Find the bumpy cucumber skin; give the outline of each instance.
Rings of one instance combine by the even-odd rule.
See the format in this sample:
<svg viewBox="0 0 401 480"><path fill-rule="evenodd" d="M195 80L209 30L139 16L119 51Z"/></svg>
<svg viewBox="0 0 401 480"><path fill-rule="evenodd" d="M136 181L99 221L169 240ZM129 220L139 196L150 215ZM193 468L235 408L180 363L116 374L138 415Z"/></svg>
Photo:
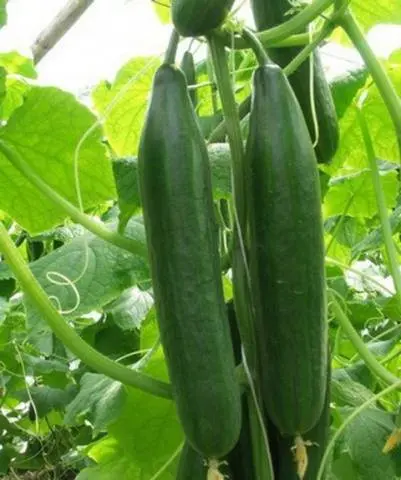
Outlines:
<svg viewBox="0 0 401 480"><path fill-rule="evenodd" d="M315 50L314 55L313 73L314 93L314 100L317 120L319 127L319 137L315 150L318 163L329 163L337 151L339 140L339 129L336 111L329 85L326 79L319 52ZM258 30L264 30L279 25L291 17L285 13L290 10L291 6L288 0L251 0L255 20ZM315 141L315 129L310 98L310 63L308 59L288 78L302 109L311 137ZM272 59L283 68L302 50L299 48L279 48L268 50Z"/></svg>
<svg viewBox="0 0 401 480"><path fill-rule="evenodd" d="M210 31L220 26L223 22L232 7L234 0L172 0L172 18L174 26L181 35L186 37L191 36L193 37L207 34Z"/></svg>
<svg viewBox="0 0 401 480"><path fill-rule="evenodd" d="M186 51L183 56L180 66L180 68L184 74L187 82L188 86L196 85L196 68L193 56L191 52ZM192 90L188 92L193 105L195 108L197 104L197 94L196 90Z"/></svg>
<svg viewBox="0 0 401 480"><path fill-rule="evenodd" d="M181 71L170 65L162 65L155 75L150 103L141 138L138 158L139 178L159 329L179 415L186 436L192 447L206 458L220 458L230 451L238 440L241 424L241 407L239 386L235 377L234 359L222 288L217 230L214 214L208 155L187 91L185 78Z"/></svg>
<svg viewBox="0 0 401 480"><path fill-rule="evenodd" d="M300 107L283 72L277 65L272 64L256 69L253 81L254 86L246 151L246 175L248 200L250 268L255 307L255 327L259 368L259 380L267 413L282 434L292 435L301 434L311 429L319 419L325 399L327 359L327 332L323 234L319 178L314 151Z"/></svg>
<svg viewBox="0 0 401 480"><path fill-rule="evenodd" d="M330 431L330 422L331 418L330 413L330 362L328 368L326 396L322 413L316 425L308 432L303 435L303 439L314 444L307 447L308 459L308 466L303 480L316 480L321 461L328 443ZM269 440L275 459L275 465L274 467L276 480L300 480L296 470L296 465L291 448L294 443L294 437L282 437L273 425L269 424L267 429L269 436Z"/></svg>

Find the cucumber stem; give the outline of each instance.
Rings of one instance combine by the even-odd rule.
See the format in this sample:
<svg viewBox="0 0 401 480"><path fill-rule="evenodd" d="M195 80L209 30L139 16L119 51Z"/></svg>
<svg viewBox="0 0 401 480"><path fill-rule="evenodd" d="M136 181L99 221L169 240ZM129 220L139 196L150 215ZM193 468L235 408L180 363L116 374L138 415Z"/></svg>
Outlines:
<svg viewBox="0 0 401 480"><path fill-rule="evenodd" d="M388 266L393 279L398 299L401 305L401 276L398 259L398 255L392 237L392 230L387 211L386 201L380 179L380 175L378 169L376 161L377 157L375 153L373 144L365 117L361 107L357 106L357 114L361 129L366 151L371 172L372 178L380 220L388 263Z"/></svg>
<svg viewBox="0 0 401 480"><path fill-rule="evenodd" d="M164 63L169 64L174 64L180 37L178 33L175 29L173 29L165 55L164 59Z"/></svg>
<svg viewBox="0 0 401 480"><path fill-rule="evenodd" d="M71 203L63 197L51 187L32 169L28 163L23 160L19 153L8 145L2 140L0 140L0 151L25 178L33 185L55 205L65 212L75 222L80 224L95 235L106 241L135 255L138 255L146 259L147 257L147 248L145 243L135 239L126 237L105 227L101 224L94 221L87 215L83 213Z"/></svg>
<svg viewBox="0 0 401 480"><path fill-rule="evenodd" d="M262 66L271 63L271 61L268 56L266 51L256 35L250 30L244 27L242 33L243 38L247 39L257 59L258 63Z"/></svg>
<svg viewBox="0 0 401 480"><path fill-rule="evenodd" d="M152 378L122 365L108 358L100 353L83 340L65 321L55 308L23 259L19 251L10 238L4 226L0 221L0 249L4 255L7 262L26 295L50 327L54 333L66 347L84 363L98 372L125 384L163 398L171 398L171 388L169 384Z"/></svg>
<svg viewBox="0 0 401 480"><path fill-rule="evenodd" d="M364 61L379 91L388 110L394 124L400 153L400 161L401 159L401 101L387 73L371 49L362 31L349 8L339 19L339 23L346 33L360 54Z"/></svg>
<svg viewBox="0 0 401 480"><path fill-rule="evenodd" d="M348 317L343 310L334 295L330 294L330 303L329 305L337 321L355 348L370 370L378 377L388 384L399 384L399 378L394 375L380 364L373 354L369 350L353 326Z"/></svg>

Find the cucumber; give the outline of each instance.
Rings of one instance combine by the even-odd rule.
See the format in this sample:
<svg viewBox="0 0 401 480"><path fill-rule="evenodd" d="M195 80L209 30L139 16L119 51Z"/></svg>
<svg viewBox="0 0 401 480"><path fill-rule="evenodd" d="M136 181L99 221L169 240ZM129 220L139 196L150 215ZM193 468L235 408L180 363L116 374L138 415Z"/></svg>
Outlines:
<svg viewBox="0 0 401 480"><path fill-rule="evenodd" d="M218 246L217 226L214 215L210 170L208 155L187 90L185 78L182 72L173 66L164 64L155 73L150 103L141 137L138 158L138 173L159 329L178 412L186 437L192 447L207 459L220 458L230 451L238 440L241 424L241 411L240 390L235 375L234 357L223 294Z"/></svg>
<svg viewBox="0 0 401 480"><path fill-rule="evenodd" d="M207 34L210 31L220 26L223 22L232 7L234 0L172 0L172 20L176 29L181 35L186 37L191 36L193 37Z"/></svg>
<svg viewBox="0 0 401 480"><path fill-rule="evenodd" d="M327 336L324 249L319 178L314 151L300 107L286 77L278 65L270 64L255 69L253 81L253 92L246 152L246 176L249 223L249 258L255 317L256 342L260 388L267 413L282 435L301 435L310 430L317 423L322 411L325 397L327 362Z"/></svg>
<svg viewBox="0 0 401 480"><path fill-rule="evenodd" d="M339 140L339 129L336 111L329 85L327 81L321 61L319 52L315 50L314 55L313 70L314 100L317 122L319 126L319 136L315 151L319 163L329 163L337 151ZM279 25L291 17L286 13L293 7L288 0L250 0L256 25L259 30L264 30ZM311 106L310 91L310 63L307 59L289 78L290 83L299 102L312 138L315 142L315 128ZM278 48L269 50L269 54L274 61L282 67L286 66L301 50L300 48Z"/></svg>
<svg viewBox="0 0 401 480"><path fill-rule="evenodd" d="M190 51L186 51L183 56L180 66L180 68L184 74L187 82L188 86L196 85L196 69L194 59L192 54ZM196 90L190 90L189 93L193 106L196 107L197 103L197 94Z"/></svg>
<svg viewBox="0 0 401 480"><path fill-rule="evenodd" d="M304 440L313 444L307 447L308 463L304 480L316 480L318 471L329 439L330 427L330 362L328 366L327 383L326 396L322 413L316 425L308 432L304 433ZM294 461L294 456L291 449L292 449L294 442L292 437L282 437L273 424L268 424L269 441L275 456L275 480L299 480L296 463Z"/></svg>

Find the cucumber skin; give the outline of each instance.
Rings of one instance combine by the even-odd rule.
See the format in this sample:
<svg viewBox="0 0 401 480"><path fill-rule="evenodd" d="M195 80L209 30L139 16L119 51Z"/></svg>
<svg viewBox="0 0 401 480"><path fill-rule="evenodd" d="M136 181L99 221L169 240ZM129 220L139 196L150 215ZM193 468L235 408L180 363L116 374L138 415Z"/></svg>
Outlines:
<svg viewBox="0 0 401 480"><path fill-rule="evenodd" d="M177 31L184 37L193 37L207 34L210 31L220 26L223 22L232 7L234 0L172 0L172 17L173 23Z"/></svg>
<svg viewBox="0 0 401 480"><path fill-rule="evenodd" d="M329 163L337 152L339 141L339 131L338 120L332 94L323 69L319 51L315 49L313 66L314 98L316 115L319 126L319 138L315 150L316 156L319 163ZM292 7L287 0L251 0L252 9L258 30L264 30L279 25L291 17L285 13ZM289 76L289 81L303 112L311 137L315 141L315 129L312 112L309 89L310 77L310 63L307 59L294 73ZM268 51L273 61L283 68L300 52L301 48L286 48L268 49Z"/></svg>
<svg viewBox="0 0 401 480"><path fill-rule="evenodd" d="M330 417L330 362L328 368L326 396L322 413L317 423L309 432L305 433L303 437L305 441L310 441L315 444L307 448L308 456L308 466L303 480L316 480L319 467L329 440L331 415ZM286 437L282 437L274 426L270 423L268 427L269 441L275 456L275 476L276 480L299 480L291 448L294 442L294 438Z"/></svg>
<svg viewBox="0 0 401 480"><path fill-rule="evenodd" d="M222 289L217 231L214 213L208 154L188 94L184 74L171 65L162 65L155 75L151 99L141 138L138 159L139 179L159 329L179 415L186 436L192 447L206 458L220 458L230 451L238 440L241 424L241 407L239 386L236 379L233 351Z"/></svg>
<svg viewBox="0 0 401 480"><path fill-rule="evenodd" d="M255 324L259 379L264 404L270 418L282 434L293 435L305 433L315 425L321 414L325 397L327 360L327 334L323 228L321 214L320 188L316 161L312 145L300 107L282 70L275 64L260 67L254 72L252 105L246 151L246 176L248 200L250 269L255 308Z"/></svg>

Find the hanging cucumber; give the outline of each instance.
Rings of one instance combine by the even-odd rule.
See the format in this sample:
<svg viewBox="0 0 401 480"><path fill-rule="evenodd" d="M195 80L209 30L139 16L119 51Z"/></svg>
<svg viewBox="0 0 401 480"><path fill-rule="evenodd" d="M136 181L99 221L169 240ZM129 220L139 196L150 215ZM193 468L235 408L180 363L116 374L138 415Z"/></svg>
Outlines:
<svg viewBox="0 0 401 480"><path fill-rule="evenodd" d="M256 343L259 367L259 379L263 400L269 417L283 435L299 436L313 428L321 414L325 398L327 363L327 333L323 235L319 179L314 151L300 107L286 77L277 65L269 64L256 69L253 81L253 93L246 153L246 175L249 224L249 250L252 291L254 296Z"/></svg>
<svg viewBox="0 0 401 480"><path fill-rule="evenodd" d="M194 59L192 54L190 51L186 51L183 56L180 66L180 68L184 74L187 82L188 87L196 85L196 69ZM196 107L197 103L197 95L196 90L189 90L189 95L191 99L193 106Z"/></svg>
<svg viewBox="0 0 401 480"><path fill-rule="evenodd" d="M336 112L332 96L321 61L319 52L315 50L313 58L313 99L318 127L318 139L315 149L317 159L319 163L329 163L337 151L339 139L339 130ZM264 30L279 25L292 17L286 13L293 7L289 0L250 0L256 25L259 30ZM314 116L312 112L310 88L310 61L306 60L290 77L289 80L303 112L311 136L314 142L316 138ZM286 66L302 50L298 48L278 48L269 50L269 54L274 61L282 67Z"/></svg>
<svg viewBox="0 0 401 480"><path fill-rule="evenodd" d="M155 75L150 103L141 138L138 159L140 188L160 333L179 415L186 436L192 447L209 460L220 458L230 451L238 440L241 424L241 407L239 386L236 380L233 350L224 302L220 270L217 230L214 214L208 155L188 93L184 74L173 66L165 64L160 67Z"/></svg>
<svg viewBox="0 0 401 480"><path fill-rule="evenodd" d="M172 17L173 23L177 31L183 36L187 37L191 36L193 37L203 35L220 26L223 22L232 7L234 0L172 0Z"/></svg>
<svg viewBox="0 0 401 480"><path fill-rule="evenodd" d="M316 480L318 471L329 439L330 427L330 364L328 364L328 370L326 396L322 413L316 425L309 431L303 435L307 450L306 466L305 461L301 463L305 469L304 480ZM282 437L272 423L268 424L269 439L275 458L275 476L276 480L299 480L300 477L296 460L293 437Z"/></svg>

